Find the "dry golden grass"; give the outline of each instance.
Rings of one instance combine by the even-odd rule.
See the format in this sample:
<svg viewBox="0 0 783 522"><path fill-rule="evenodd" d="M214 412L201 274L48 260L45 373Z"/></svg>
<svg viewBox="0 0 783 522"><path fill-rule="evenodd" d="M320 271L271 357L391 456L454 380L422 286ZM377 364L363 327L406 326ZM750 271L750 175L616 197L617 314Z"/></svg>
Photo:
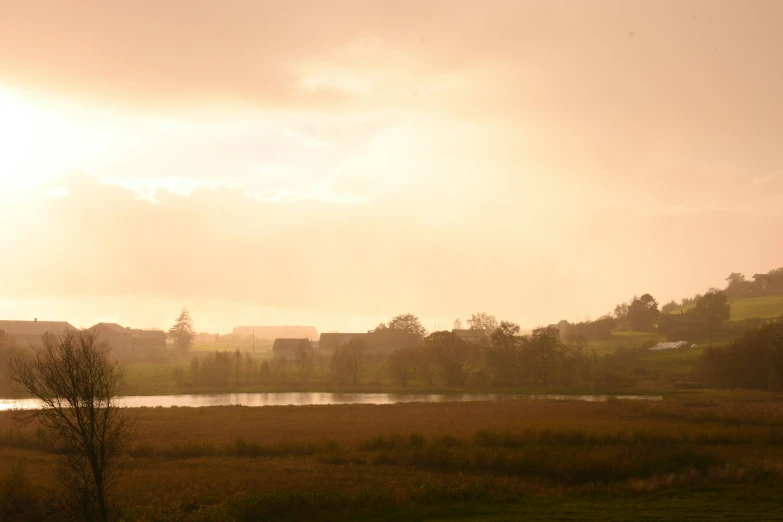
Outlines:
<svg viewBox="0 0 783 522"><path fill-rule="evenodd" d="M200 506L216 506L236 496L275 492L317 492L359 498L371 492L391 502L404 502L433 490L486 495L559 494L593 488L619 487L631 494L696 484L779 484L783 468L783 405L776 402L687 401L590 403L570 401L503 401L466 403L265 407L154 408L133 410L139 423L127 474L115 494L117 505L146 519L199 518ZM17 463L24 463L30 481L48 498L57 490L53 475L54 456L46 452L46 438L36 425L15 430L12 413L0 413L0 471ZM623 470L616 487L605 482L615 480L613 458ZM593 467L597 486L590 484Z"/></svg>
<svg viewBox="0 0 783 522"><path fill-rule="evenodd" d="M533 427L574 428L596 430L628 430L644 428L674 429L678 427L692 427L695 420L722 422L736 417L737 422L749 424L783 424L783 405L776 403L721 402L692 406L680 401L591 403L572 401L519 401L452 403L426 403L383 405L291 406L253 408L247 407L168 408L141 408L133 411L138 420L137 443L161 445L177 443L208 441L216 445L233 443L237 436L261 443L323 439L354 441L391 432L418 433L427 436L443 434L468 435L480 429L522 430ZM13 428L13 413L3 412L0 416L0 436ZM20 436L33 437L37 426L29 426L19 431Z"/></svg>

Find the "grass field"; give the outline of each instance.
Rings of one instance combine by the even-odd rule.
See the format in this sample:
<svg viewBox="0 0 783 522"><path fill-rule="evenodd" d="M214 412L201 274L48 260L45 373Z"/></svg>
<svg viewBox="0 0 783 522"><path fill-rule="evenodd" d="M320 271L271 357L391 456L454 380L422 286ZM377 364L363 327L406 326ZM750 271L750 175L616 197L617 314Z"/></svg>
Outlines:
<svg viewBox="0 0 783 522"><path fill-rule="evenodd" d="M686 373L696 369L705 346L698 346L694 348L690 347L674 350L649 351L645 353L639 358L638 362L640 366L648 370L678 373Z"/></svg>
<svg viewBox="0 0 783 522"><path fill-rule="evenodd" d="M610 339L595 340L589 342L589 347L598 355L613 354L618 347L630 348L637 348L645 344L656 343L666 341L665 335L652 332L618 331L613 332Z"/></svg>
<svg viewBox="0 0 783 522"><path fill-rule="evenodd" d="M771 319L783 316L783 295L768 296L749 298L729 298L728 300L731 306L731 321L741 321L750 318L754 318ZM692 309L695 304L690 304L674 311L671 313L678 313Z"/></svg>
<svg viewBox="0 0 783 522"><path fill-rule="evenodd" d="M128 467L113 499L124 520L465 520L630 520L781 519L779 494L783 483L783 404L777 395L732 393L718 399L699 394L689 399L654 402L583 403L567 401L510 401L466 403L244 408L240 407L137 409L138 428ZM47 437L33 425L14 430L11 413L2 413L0 421L0 518L4 506L26 506L26 519L56 519L57 491ZM7 487L13 478L16 489Z"/></svg>

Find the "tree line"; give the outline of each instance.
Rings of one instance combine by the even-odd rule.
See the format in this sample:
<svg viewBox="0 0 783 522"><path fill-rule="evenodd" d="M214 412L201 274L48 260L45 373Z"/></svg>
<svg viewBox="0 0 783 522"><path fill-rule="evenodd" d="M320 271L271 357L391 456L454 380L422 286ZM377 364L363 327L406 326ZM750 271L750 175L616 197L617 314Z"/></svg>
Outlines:
<svg viewBox="0 0 783 522"><path fill-rule="evenodd" d="M700 358L700 372L706 386L717 388L741 388L763 390L778 392L782 390L781 379L783 375L783 320L778 322L766 324L747 332L727 347L707 347Z"/></svg>

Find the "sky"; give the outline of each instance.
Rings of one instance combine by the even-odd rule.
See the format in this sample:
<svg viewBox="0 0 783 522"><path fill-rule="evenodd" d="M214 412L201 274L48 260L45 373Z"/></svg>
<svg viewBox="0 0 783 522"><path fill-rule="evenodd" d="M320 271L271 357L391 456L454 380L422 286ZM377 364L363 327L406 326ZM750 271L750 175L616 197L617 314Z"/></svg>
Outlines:
<svg viewBox="0 0 783 522"><path fill-rule="evenodd" d="M226 332L241 324L312 324L320 331L365 331L399 313L413 312L433 331L483 310L527 327L599 317L635 294L651 293L662 303L719 286L730 272L759 273L783 265L783 81L780 1L496 0L489 2L344 0L275 2L234 0L38 1L11 0L0 3L0 315L5 319L67 320L78 327L111 320L128 326L169 328L183 306L189 307L199 331Z"/></svg>

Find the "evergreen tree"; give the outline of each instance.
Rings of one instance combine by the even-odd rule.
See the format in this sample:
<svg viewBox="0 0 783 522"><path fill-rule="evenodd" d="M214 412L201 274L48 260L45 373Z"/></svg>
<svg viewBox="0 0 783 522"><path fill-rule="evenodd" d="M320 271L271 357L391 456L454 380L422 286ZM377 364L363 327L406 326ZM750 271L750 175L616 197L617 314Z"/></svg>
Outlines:
<svg viewBox="0 0 783 522"><path fill-rule="evenodd" d="M657 301L649 294L645 294L640 297L635 296L628 307L627 318L633 330L640 331L653 331L657 319L660 314Z"/></svg>
<svg viewBox="0 0 783 522"><path fill-rule="evenodd" d="M195 330L193 325L193 321L187 308L183 308L174 325L168 330L168 336L173 339L175 348L178 353L182 355L188 355L195 336Z"/></svg>

